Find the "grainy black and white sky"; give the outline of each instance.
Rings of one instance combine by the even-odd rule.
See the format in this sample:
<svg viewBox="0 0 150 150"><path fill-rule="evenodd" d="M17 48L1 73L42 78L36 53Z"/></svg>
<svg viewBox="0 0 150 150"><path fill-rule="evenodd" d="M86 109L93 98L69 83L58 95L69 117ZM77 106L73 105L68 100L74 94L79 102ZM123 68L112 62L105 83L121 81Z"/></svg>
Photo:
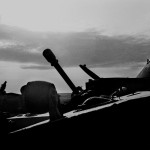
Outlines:
<svg viewBox="0 0 150 150"><path fill-rule="evenodd" d="M107 77L116 76L135 77L145 64L147 58L150 58L150 0L11 0L0 0L0 80L0 85L6 80L8 81L6 91L20 93L20 88L29 81L38 80L48 81L54 83L58 92L70 92L70 89L57 72L44 58L42 55L43 49L50 48L54 52L60 63L77 87L79 85L84 86L84 83L88 81L89 77L77 66L80 64L85 64L100 76Z"/></svg>

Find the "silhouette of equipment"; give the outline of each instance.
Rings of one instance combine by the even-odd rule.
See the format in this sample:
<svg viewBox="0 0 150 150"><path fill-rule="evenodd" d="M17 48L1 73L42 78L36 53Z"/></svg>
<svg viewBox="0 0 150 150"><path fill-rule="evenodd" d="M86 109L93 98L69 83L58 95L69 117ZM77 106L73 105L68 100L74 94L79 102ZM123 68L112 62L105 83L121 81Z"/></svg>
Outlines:
<svg viewBox="0 0 150 150"><path fill-rule="evenodd" d="M6 85L7 81L5 81L1 86L0 90L1 92L5 92Z"/></svg>
<svg viewBox="0 0 150 150"><path fill-rule="evenodd" d="M86 67L85 63L84 65L79 65L81 68L82 69L92 78L96 80L99 79L100 79L100 77Z"/></svg>
<svg viewBox="0 0 150 150"><path fill-rule="evenodd" d="M75 94L76 94L80 93L81 89L81 88L75 86L73 83L61 67L58 62L58 61L53 53L50 49L46 49L43 51L43 55L48 62L51 63L51 66L54 66L59 73L69 86L73 92Z"/></svg>
<svg viewBox="0 0 150 150"><path fill-rule="evenodd" d="M148 59L146 65L140 73L136 78L101 78L90 71L84 64L79 66L90 76L95 80L90 79L86 84L86 89L82 90L80 87L76 87L61 67L58 62L58 61L53 53L50 49L46 49L43 51L43 55L50 64L56 68L56 69L66 82L72 90L73 94L69 103L63 107L63 111L60 111L59 106L59 101L58 97L57 92L53 84L46 83L39 81L33 82L26 85L21 88L23 98L28 110L33 111L33 110L37 111L41 110L41 112L49 110L52 118L50 118L51 122L32 128L28 128L28 130L22 130L20 134L28 135L35 138L43 137L47 138L46 134L53 139L54 139L55 134L58 141L58 135L62 135L62 140L67 133L66 131L69 131L69 135L66 136L67 138L72 136L75 137L81 135L81 141L83 137L89 139L89 136L93 138L96 137L95 133L101 137L106 136L105 140L108 141L107 135L112 135L112 139L117 132L115 131L120 131L118 137L122 136L127 137L131 133L135 135L142 133L142 136L140 137L147 137L143 133L148 133L149 127L150 126L148 118L149 118L149 103L150 105L149 97L137 98L121 101L123 102L117 100L117 104L115 99L111 99L110 95L116 96L118 91L120 95L125 94L130 94L137 91L145 91L150 90L149 84L150 82L150 62ZM104 107L102 107L97 110L92 110L90 109L86 112L81 110L82 105L79 110L81 112L74 112L80 107L75 107L84 101L86 102L86 104L91 101L92 100L101 100L110 100L109 102L113 105L108 105L103 104ZM66 117L62 118L62 113L70 111L68 110L73 110L73 116L70 118ZM90 100L89 102L84 100ZM67 130L71 127L71 130ZM73 142L77 139L72 140ZM90 104L92 107L94 106Z"/></svg>

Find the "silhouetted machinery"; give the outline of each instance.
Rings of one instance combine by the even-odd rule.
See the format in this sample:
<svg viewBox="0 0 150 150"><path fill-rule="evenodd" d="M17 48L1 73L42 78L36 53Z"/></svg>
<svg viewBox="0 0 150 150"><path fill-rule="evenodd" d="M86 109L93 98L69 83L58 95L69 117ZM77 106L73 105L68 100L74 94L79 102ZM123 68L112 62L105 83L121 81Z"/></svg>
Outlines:
<svg viewBox="0 0 150 150"><path fill-rule="evenodd" d="M59 100L55 86L52 83L40 81L29 82L21 88L22 95L18 95L23 103L21 106L27 111L34 112L38 112L42 113L49 110L50 115L50 119L52 122L38 126L34 126L34 128L28 128L28 130L21 130L19 135L24 134L39 139L39 135L43 138L48 136L48 144L50 138L58 140L59 139L65 139L65 140L69 137L73 143L80 137L82 142L83 138L90 139L89 142L91 142L91 138L97 137L94 133L103 139L104 135L112 137L107 137L106 142L110 139L112 140L116 134L116 130L120 133L117 137L123 134L124 137L129 137L131 133L136 135L139 133L139 129L143 129L140 132L145 134L149 128L149 98L150 96L142 98L134 98L134 100L127 100L117 101L111 97L120 94L132 93L138 91L142 91L150 90L150 85L149 87L150 79L150 65L149 61L137 77L138 78L101 78L90 70L84 65L79 65L91 78L86 84L86 89L84 90L80 87L76 87L61 67L58 62L58 61L53 53L50 49L46 49L43 51L43 55L50 64L56 68L56 69L72 90L71 100L68 104L63 106L59 104ZM105 104L97 110L91 110L91 112L86 112L82 109L78 111L81 113L77 115L79 106L84 102L87 103L87 99L98 100L102 100L100 97L106 98L110 103ZM73 111L74 116L68 118L68 117L61 115L74 109L77 111ZM72 141L72 137L78 137L73 140ZM142 138L146 135L142 134ZM101 141L98 137L98 144L100 140ZM67 134L66 138L63 137ZM119 88L121 90L118 92ZM136 125L138 128L135 128ZM62 138L59 137L62 135ZM20 100L16 100L17 102Z"/></svg>
<svg viewBox="0 0 150 150"><path fill-rule="evenodd" d="M43 55L46 59L47 61L51 63L52 67L53 65L59 73L66 82L71 89L72 90L72 94L70 103L64 108L62 108L63 110L61 111L65 112L70 110L82 102L84 101L81 98L81 94L83 91L84 90L80 87L76 87L67 75L59 64L58 61L53 53L50 49L47 49L43 51Z"/></svg>
<svg viewBox="0 0 150 150"><path fill-rule="evenodd" d="M43 56L45 57L47 61L51 63L52 67L53 65L59 73L66 82L71 89L72 90L72 94L70 102L65 106L61 109L63 110L61 111L66 112L73 109L74 108L78 105L85 101L88 98L94 96L99 96L103 94L102 90L101 92L100 90L101 84L97 80L102 79L97 75L95 74L91 71L87 69L86 70L90 75L91 76L95 79L94 81L92 80L88 80L90 81L86 83L86 89L84 90L80 87L76 87L67 75L59 64L58 61L53 53L50 49L45 49L43 52ZM113 89L114 91L114 88Z"/></svg>
<svg viewBox="0 0 150 150"><path fill-rule="evenodd" d="M148 59L147 62L147 63L137 76L134 78L121 77L117 78L101 78L98 76L93 72L86 67L86 65L78 65L94 80L90 79L86 84L86 90L91 89L96 92L96 91L101 94L107 95L112 97L115 96L122 96L124 95L133 93L139 91L149 91L150 89L149 82L150 84L150 64Z"/></svg>
<svg viewBox="0 0 150 150"><path fill-rule="evenodd" d="M85 91L80 87L76 87L67 75L59 64L58 61L53 53L50 49L43 50L43 55L46 59L53 66L54 66L59 73L66 82L71 89L72 93L70 102L66 105L60 105L60 101L54 84L48 82L42 81L35 81L29 82L21 88L21 94L9 93L3 92L6 86L6 82L4 83L0 92L0 112L7 112L16 114L25 113L43 113L49 111L54 120L61 117L63 113L75 109L79 105L83 103L86 99L91 98L96 96L98 97L104 95L112 101L114 96L120 96L124 94L128 94L133 93L137 91L145 91L150 90L150 85L149 87L150 79L150 63L148 60L146 66L142 70L137 76L136 78L102 78L97 75L89 69L84 64L79 66L92 78L86 84Z"/></svg>
<svg viewBox="0 0 150 150"><path fill-rule="evenodd" d="M93 79L89 79L89 80L86 84L86 89L84 90L80 87L76 87L61 67L58 62L58 61L53 53L50 49L45 49L43 52L43 56L45 57L47 61L51 63L51 65L55 67L56 69L66 82L72 90L72 95L70 103L64 108L63 109L65 112L74 108L78 105L80 104L88 98L93 96L97 96L104 95L112 100L113 100L112 96L119 96L133 93L137 91L143 91L150 90L150 85L149 87L150 79L150 64L148 61L146 65L138 75L136 78L101 78L93 72L86 67L86 65L78 65Z"/></svg>

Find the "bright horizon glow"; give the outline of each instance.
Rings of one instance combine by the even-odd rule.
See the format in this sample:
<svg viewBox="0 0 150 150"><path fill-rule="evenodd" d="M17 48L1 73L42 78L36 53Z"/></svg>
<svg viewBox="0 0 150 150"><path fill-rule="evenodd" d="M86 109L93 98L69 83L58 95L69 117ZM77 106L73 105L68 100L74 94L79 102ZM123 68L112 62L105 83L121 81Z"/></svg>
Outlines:
<svg viewBox="0 0 150 150"><path fill-rule="evenodd" d="M70 93L72 92L68 85L67 84L57 71L53 68L54 69L42 70L25 70L20 68L20 64L16 63L9 62L5 62L1 61L0 66L0 71L1 75L0 82L0 86L4 81L8 81L6 88L6 92L12 92L20 94L20 88L28 82L33 81L45 81L50 82L55 84L56 88L58 93ZM90 68L91 70L101 77L127 77L136 77L139 72L142 68L141 66L133 71L131 68L132 66L128 65L126 66L114 67L94 68ZM87 74L78 67L66 67L64 68L63 68L66 73L70 78L75 85L76 86L82 86L83 89L85 89L85 84L90 78ZM78 73L78 77L77 75Z"/></svg>

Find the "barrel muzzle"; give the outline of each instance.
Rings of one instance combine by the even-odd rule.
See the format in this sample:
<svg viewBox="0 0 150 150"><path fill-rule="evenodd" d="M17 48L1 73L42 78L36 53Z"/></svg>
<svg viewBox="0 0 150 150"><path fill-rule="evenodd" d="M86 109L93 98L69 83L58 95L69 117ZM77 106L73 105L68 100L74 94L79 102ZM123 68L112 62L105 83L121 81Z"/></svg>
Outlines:
<svg viewBox="0 0 150 150"><path fill-rule="evenodd" d="M43 55L47 61L51 63L52 66L55 66L56 63L57 65L58 61L53 53L50 49L46 49L43 51Z"/></svg>

